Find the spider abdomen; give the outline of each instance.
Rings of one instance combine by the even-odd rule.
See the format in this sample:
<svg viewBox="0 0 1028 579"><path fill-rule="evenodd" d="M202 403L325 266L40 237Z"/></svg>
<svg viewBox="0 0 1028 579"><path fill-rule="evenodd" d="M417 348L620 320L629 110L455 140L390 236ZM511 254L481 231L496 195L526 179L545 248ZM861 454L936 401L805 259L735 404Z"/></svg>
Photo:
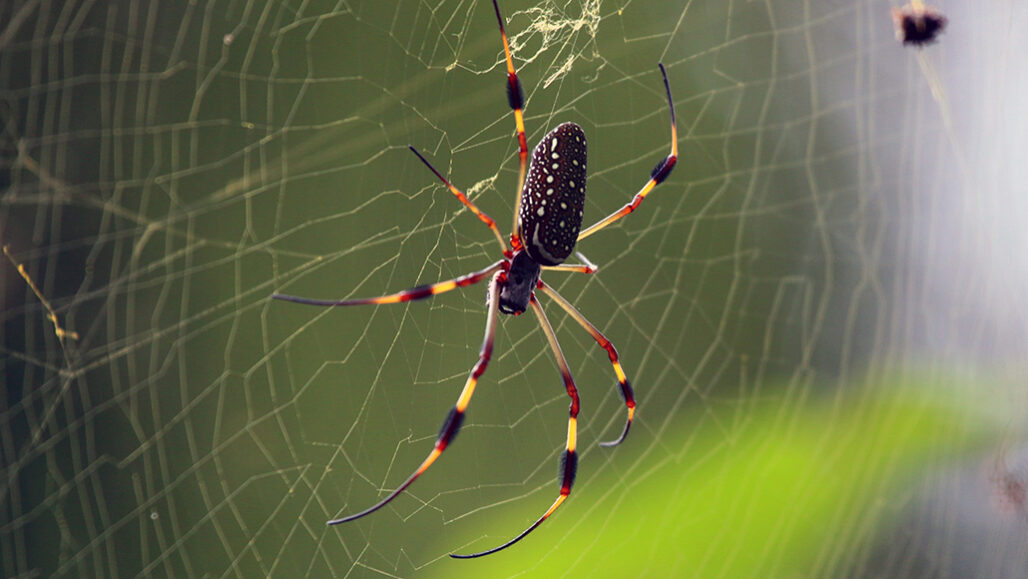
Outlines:
<svg viewBox="0 0 1028 579"><path fill-rule="evenodd" d="M568 122L560 125L547 134L534 149L523 189L519 217L519 228L524 245L530 256L541 265L556 265L562 263L573 252L581 226L583 216L586 186L586 163L587 149L585 132L578 124Z"/></svg>

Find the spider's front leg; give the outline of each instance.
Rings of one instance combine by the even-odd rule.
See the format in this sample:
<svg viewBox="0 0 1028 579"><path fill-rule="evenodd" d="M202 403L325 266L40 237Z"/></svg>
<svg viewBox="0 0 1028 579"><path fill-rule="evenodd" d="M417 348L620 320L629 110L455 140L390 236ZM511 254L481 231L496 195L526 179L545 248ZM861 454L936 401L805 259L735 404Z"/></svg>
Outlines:
<svg viewBox="0 0 1028 579"><path fill-rule="evenodd" d="M662 75L670 112L671 136L671 149L669 154L655 166L648 181L629 203L600 221L580 232L577 238L578 242L602 229L634 211L651 191L669 176L677 161L678 155L677 130L675 112L669 84L665 69L662 62L659 66Z"/></svg>
<svg viewBox="0 0 1028 579"><path fill-rule="evenodd" d="M458 199L463 204L484 223L488 226L495 236L499 243L502 251L506 256L508 252L507 246L502 236L493 219L479 209L460 189L455 186L445 177L413 146L408 147L421 161L427 168L433 172L436 176Z"/></svg>
<svg viewBox="0 0 1028 579"><path fill-rule="evenodd" d="M512 229L511 241L514 251L520 250L522 246L520 227L518 220L521 202L521 193L525 180L528 152L524 121L524 93L515 69L503 18L497 0L493 0L495 14L498 21L505 57L507 73L507 88L508 104L514 113L517 136L519 147L519 174L515 199L513 228Z"/></svg>

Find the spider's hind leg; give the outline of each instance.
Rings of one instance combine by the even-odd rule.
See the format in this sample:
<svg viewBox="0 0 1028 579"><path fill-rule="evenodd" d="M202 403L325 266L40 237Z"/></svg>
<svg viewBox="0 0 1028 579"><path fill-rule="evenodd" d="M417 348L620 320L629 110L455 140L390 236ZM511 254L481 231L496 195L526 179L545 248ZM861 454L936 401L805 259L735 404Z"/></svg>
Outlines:
<svg viewBox="0 0 1028 579"><path fill-rule="evenodd" d="M633 389L620 363L618 353L613 344L568 301L547 284L541 281L539 289L551 298L591 335L598 345L606 351L617 377L621 396L627 409L627 420L620 436L614 440L599 443L600 446L609 447L618 445L625 440L633 420L636 406Z"/></svg>
<svg viewBox="0 0 1028 579"><path fill-rule="evenodd" d="M485 551L466 555L450 554L451 557L460 559L475 558L491 554L509 547L522 539L534 530L553 513L567 498L571 491L577 470L577 418L580 407L579 395L573 379L553 330L536 298L532 296L530 303L550 346L560 370L566 390L571 400L569 415L566 447L561 460L561 485L558 497L539 519L512 539L501 545Z"/></svg>
<svg viewBox="0 0 1028 579"><path fill-rule="evenodd" d="M434 463L455 438L462 424L466 410L481 375L485 372L493 352L498 307L496 303L492 303L489 308L484 339L478 361L473 368L457 401L442 425L434 447L428 456L408 479L378 503L358 513L328 521L327 525L334 525L359 519L380 509L397 497ZM497 302L502 273L496 273L489 284L490 302Z"/></svg>

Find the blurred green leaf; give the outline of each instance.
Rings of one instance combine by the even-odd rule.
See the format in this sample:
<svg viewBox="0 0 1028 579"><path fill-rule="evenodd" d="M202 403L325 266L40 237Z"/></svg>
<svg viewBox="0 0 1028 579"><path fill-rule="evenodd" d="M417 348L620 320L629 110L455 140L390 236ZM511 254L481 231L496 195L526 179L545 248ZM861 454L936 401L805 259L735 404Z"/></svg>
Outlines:
<svg viewBox="0 0 1028 579"><path fill-rule="evenodd" d="M679 461L637 465L647 476L620 475L608 468L585 489L580 484L562 510L533 534L510 550L481 559L434 566L437 576L464 574L491 576L567 574L592 577L671 576L729 577L816 576L856 566L875 533L905 503L923 470L964 454L984 433L984 427L967 416L956 390L932 379L884 381L880 387L854 389L831 398L798 400L787 395L749 407L735 424L729 411L709 419L689 413L660 438L665 447L688 449ZM526 525L524 512L510 512L480 539L462 547L461 552L494 546L503 530L515 532ZM642 446L629 444L619 450L621 460ZM452 536L444 536L440 550L456 544Z"/></svg>

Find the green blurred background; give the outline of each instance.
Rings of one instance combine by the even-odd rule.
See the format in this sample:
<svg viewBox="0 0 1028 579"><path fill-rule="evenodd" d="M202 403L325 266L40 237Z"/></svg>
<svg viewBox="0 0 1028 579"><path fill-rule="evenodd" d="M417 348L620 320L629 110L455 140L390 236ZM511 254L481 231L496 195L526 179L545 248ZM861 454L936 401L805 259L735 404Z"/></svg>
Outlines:
<svg viewBox="0 0 1028 579"><path fill-rule="evenodd" d="M615 450L594 445L619 433L624 411L606 354L559 309L543 299L582 394L579 476L571 499L518 546L481 560L453 561L446 554L482 550L504 542L536 519L558 494L557 466L566 431L567 398L542 334L530 316L500 320L496 351L456 443L406 494L372 517L329 529L324 521L373 505L420 464L477 357L485 324L484 285L404 305L327 310L268 300L274 291L329 299L378 295L480 269L498 258L494 238L406 149L412 143L508 231L515 192L517 152L495 19L490 2L57 2L23 0L0 7L1 237L11 256L0 262L2 341L0 556L3 576L667 576L1016 576L1028 569L1024 496L1028 459L1022 450L1026 337L1023 168L1011 154L1025 144L1025 79L1005 73L1027 48L1018 34L989 34L1026 21L1024 9L1007 1L973 14L945 5L953 24L939 45L918 52L894 40L886 2L503 1L525 97L530 145L563 120L580 123L589 137L588 225L627 202L668 149L667 112L657 62L666 64L678 115L680 163L636 213L578 247L601 268L595 276L548 274L546 278L616 344L640 406L630 438ZM60 340L40 296L74 338Z"/></svg>

